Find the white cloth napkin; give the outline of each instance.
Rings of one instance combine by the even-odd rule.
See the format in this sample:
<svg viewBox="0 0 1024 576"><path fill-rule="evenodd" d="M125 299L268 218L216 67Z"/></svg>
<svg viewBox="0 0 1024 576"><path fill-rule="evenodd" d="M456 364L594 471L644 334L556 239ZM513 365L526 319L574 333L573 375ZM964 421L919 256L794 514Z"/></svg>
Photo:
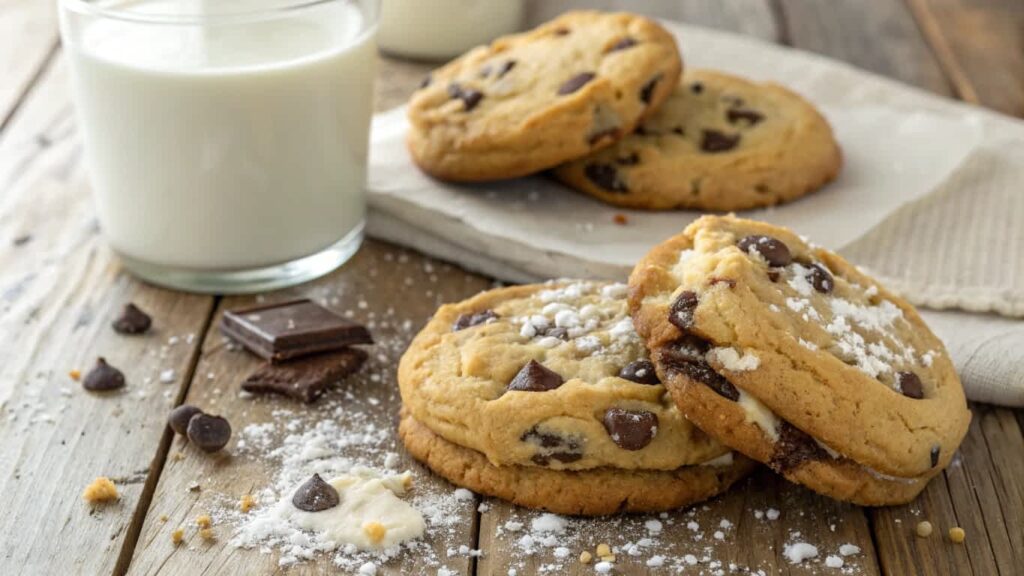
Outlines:
<svg viewBox="0 0 1024 576"><path fill-rule="evenodd" d="M1018 192L1024 180L1024 122L950 101L812 54L725 33L668 23L680 42L687 66L716 68L758 79L776 80L801 92L824 110L844 150L845 166L839 180L820 192L785 206L747 212L741 215L786 225L870 269L917 305L1024 316L1024 195ZM456 186L432 180L414 167L403 144L407 125L402 108L375 117L372 134L369 233L454 262L505 281L522 282L558 277L625 279L634 262L659 241L678 232L699 215L695 212L651 213L618 209L578 194L542 176L484 185ZM972 399L1008 405L1024 406L1024 362L1018 350L1024 349L1024 323L996 316L947 312L925 314L926 320L946 342ZM628 215L627 225L613 223L616 212Z"/></svg>

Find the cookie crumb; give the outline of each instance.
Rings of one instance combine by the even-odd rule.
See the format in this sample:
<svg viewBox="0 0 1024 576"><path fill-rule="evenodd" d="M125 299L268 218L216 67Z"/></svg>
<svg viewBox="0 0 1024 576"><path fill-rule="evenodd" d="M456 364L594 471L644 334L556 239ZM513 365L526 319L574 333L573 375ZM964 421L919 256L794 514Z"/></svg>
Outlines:
<svg viewBox="0 0 1024 576"><path fill-rule="evenodd" d="M178 528L172 532L171 536L171 540L174 545L179 545L183 542L184 538L184 529Z"/></svg>
<svg viewBox="0 0 1024 576"><path fill-rule="evenodd" d="M98 477L84 489L82 496L85 501L92 503L97 503L106 502L119 499L119 495L115 485L108 477Z"/></svg>
<svg viewBox="0 0 1024 576"><path fill-rule="evenodd" d="M368 522L363 527L363 531L374 544L379 544L384 538L386 536L387 528L379 522Z"/></svg>
<svg viewBox="0 0 1024 576"><path fill-rule="evenodd" d="M581 563L585 564L589 564L592 559L592 554L588 551L583 551L580 555L579 559Z"/></svg>
<svg viewBox="0 0 1024 576"><path fill-rule="evenodd" d="M179 451L180 452L176 452L172 455L172 459L175 461L180 461L184 459L185 458L184 453Z"/></svg>
<svg viewBox="0 0 1024 576"><path fill-rule="evenodd" d="M212 524L212 520L210 516L206 514L197 517L195 521L197 525L201 528L209 528Z"/></svg>
<svg viewBox="0 0 1024 576"><path fill-rule="evenodd" d="M246 513L255 505L255 500L250 494L246 494L241 497L239 508L240 507L241 512Z"/></svg>
<svg viewBox="0 0 1024 576"><path fill-rule="evenodd" d="M966 534L963 528L959 527L953 527L949 529L948 535L950 540L954 543L958 544L964 542Z"/></svg>
<svg viewBox="0 0 1024 576"><path fill-rule="evenodd" d="M81 371L77 369L73 369L69 371L68 376L74 381L79 381L81 377Z"/></svg>
<svg viewBox="0 0 1024 576"><path fill-rule="evenodd" d="M625 214L621 213L616 213L613 217L613 223L620 225L624 225L628 224L628 218Z"/></svg>
<svg viewBox="0 0 1024 576"><path fill-rule="evenodd" d="M922 538L926 538L930 536L933 531L933 527L931 523L927 521L922 521L917 524L916 528L916 532L918 536Z"/></svg>
<svg viewBox="0 0 1024 576"><path fill-rule="evenodd" d="M165 523L169 520L169 518L166 514L162 514L159 518L160 522Z"/></svg>
<svg viewBox="0 0 1024 576"><path fill-rule="evenodd" d="M608 544L602 543L597 545L596 550L596 556L601 557L607 556L611 554L611 550Z"/></svg>
<svg viewBox="0 0 1024 576"><path fill-rule="evenodd" d="M210 541L216 538L214 531L210 527L205 527L199 530L199 535L205 540Z"/></svg>

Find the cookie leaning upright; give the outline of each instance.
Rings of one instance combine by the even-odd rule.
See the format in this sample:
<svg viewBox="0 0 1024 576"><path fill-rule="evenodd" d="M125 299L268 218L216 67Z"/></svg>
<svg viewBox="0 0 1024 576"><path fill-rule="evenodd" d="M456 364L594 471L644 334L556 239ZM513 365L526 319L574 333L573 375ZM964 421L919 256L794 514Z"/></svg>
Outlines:
<svg viewBox="0 0 1024 576"><path fill-rule="evenodd" d="M612 146L557 168L554 175L571 187L614 205L652 210L693 209L716 211L741 210L783 203L814 191L836 177L842 164L841 153L827 120L805 99L776 83L755 83L738 77L708 70L688 70L668 100L634 132Z"/></svg>
<svg viewBox="0 0 1024 576"><path fill-rule="evenodd" d="M409 452L451 482L522 505L573 514L605 514L620 511L650 511L671 509L711 497L724 490L751 469L753 463L713 441L684 418L658 380L626 309L625 286L594 282L561 282L490 290L458 304L443 305L402 356L398 377L404 407L399 432Z"/></svg>
<svg viewBox="0 0 1024 576"><path fill-rule="evenodd" d="M633 130L637 123L655 110L669 95L679 79L682 64L673 36L654 21L633 14L572 11L531 31L502 38L475 49L432 73L412 98L407 109L411 127L406 141L414 161L425 171L438 178L455 181L483 181L517 177L545 170L608 145Z"/></svg>
<svg viewBox="0 0 1024 576"><path fill-rule="evenodd" d="M705 216L652 250L635 268L630 280L630 306L638 333L645 338L660 376L686 416L713 437L782 473L789 479L836 498L869 506L908 502L950 462L966 432L970 418L961 384L942 344L930 331L912 307L834 253L811 245L786 229L739 218Z"/></svg>

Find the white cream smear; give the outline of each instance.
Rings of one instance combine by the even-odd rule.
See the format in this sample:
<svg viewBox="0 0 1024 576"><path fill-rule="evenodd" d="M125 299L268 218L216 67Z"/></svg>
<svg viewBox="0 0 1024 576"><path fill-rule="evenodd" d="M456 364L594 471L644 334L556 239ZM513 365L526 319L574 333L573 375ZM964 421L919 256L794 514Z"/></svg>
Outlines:
<svg viewBox="0 0 1024 576"><path fill-rule="evenodd" d="M323 539L333 542L334 547L354 546L360 550L378 550L393 547L406 541L423 537L426 526L423 515L415 508L400 498L406 494L412 480L411 472L393 475L381 475L367 468L354 468L350 472L327 481L340 495L340 505L318 512L309 512L298 509L292 503L293 490L278 502L271 514L275 518L289 522L298 527L316 533Z"/></svg>

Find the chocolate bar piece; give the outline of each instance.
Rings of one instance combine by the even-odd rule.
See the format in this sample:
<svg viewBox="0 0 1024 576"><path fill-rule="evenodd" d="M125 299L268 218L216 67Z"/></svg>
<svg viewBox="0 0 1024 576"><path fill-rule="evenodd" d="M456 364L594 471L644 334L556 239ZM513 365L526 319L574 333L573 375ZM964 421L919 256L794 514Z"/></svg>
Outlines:
<svg viewBox="0 0 1024 576"><path fill-rule="evenodd" d="M303 299L226 312L221 322L222 332L243 345L252 352L272 362L280 362L307 355L334 350L357 344L373 344L372 337L365 327L345 319L308 299Z"/></svg>
<svg viewBox="0 0 1024 576"><path fill-rule="evenodd" d="M336 352L303 358L284 364L276 364L266 363L249 376L242 384L242 389L255 394L269 393L283 395L307 403L313 402L331 385L356 372L367 358L367 354L361 350L350 348Z"/></svg>

